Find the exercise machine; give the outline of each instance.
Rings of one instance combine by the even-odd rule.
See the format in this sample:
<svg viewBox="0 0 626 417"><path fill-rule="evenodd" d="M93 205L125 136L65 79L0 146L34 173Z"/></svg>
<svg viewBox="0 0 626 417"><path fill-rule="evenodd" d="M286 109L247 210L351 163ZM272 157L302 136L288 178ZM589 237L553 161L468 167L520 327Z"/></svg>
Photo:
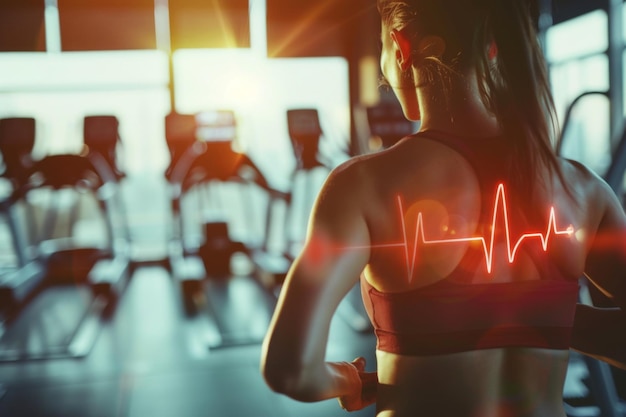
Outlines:
<svg viewBox="0 0 626 417"><path fill-rule="evenodd" d="M4 168L2 175L9 184L5 194L0 197L0 213L9 230L11 241L12 251L15 255L15 263L1 265L0 282L0 316L5 326L15 317L22 307L32 299L43 287L44 272L42 267L34 258L29 249L29 238L24 227L25 223L24 219L25 211L15 190L19 188L24 181L28 171L33 163L31 155L35 140L35 119L28 117L0 118L0 152L2 156Z"/></svg>
<svg viewBox="0 0 626 417"><path fill-rule="evenodd" d="M410 121L405 117L402 109L398 102L382 102L376 105L367 107L366 110L367 121L371 138L376 138L381 142L378 144L370 145L371 150L385 149L392 146L403 138L416 132L417 128L416 123Z"/></svg>
<svg viewBox="0 0 626 417"><path fill-rule="evenodd" d="M118 157L122 144L119 132L119 122L116 116L110 115L90 115L83 118L83 136L85 148L84 154L99 171L106 173L110 181L105 185L109 188L113 189L109 197L109 204L107 212L110 217L109 222L111 229L110 234L115 240L115 244L120 246L117 252L129 251L131 243L130 230L127 217L126 206L123 199L122 182L126 176ZM120 231L115 233L114 229Z"/></svg>
<svg viewBox="0 0 626 417"><path fill-rule="evenodd" d="M103 160L82 155L63 154L45 156L26 167L11 197L12 206L19 203L28 207L26 219L16 228L29 230L26 252L30 257L29 268L37 268L42 271L42 280L35 295L13 304L13 308L6 315L5 328L0 339L0 361L43 359L63 357L82 357L88 354L97 336L100 325L113 314L118 299L125 287L129 276L127 254L115 246L116 237L111 221L111 201L117 190L115 175ZM97 234L98 227L93 227L90 221L101 226L101 242L85 242L85 237ZM90 227L83 227L82 239L77 232L81 221L87 221ZM26 274L20 271L17 276L23 280ZM87 212L95 218L87 219Z"/></svg>
<svg viewBox="0 0 626 417"><path fill-rule="evenodd" d="M331 168L322 162L319 151L320 141L323 135L317 109L311 108L287 109L287 120L288 132L296 163L291 178L291 187L292 203L286 219L287 223L287 247L286 252L293 256L298 253L301 248L305 233L304 227L306 224L313 204L313 200L319 188L315 186L315 180L314 173L321 170L324 177L328 174Z"/></svg>
<svg viewBox="0 0 626 417"><path fill-rule="evenodd" d="M170 184L173 219L169 255L172 274L179 289L184 310L188 318L205 323L204 332L211 333L205 339L209 348L220 348L259 343L264 336L275 301L272 289L286 272L287 263L273 271L268 266L272 263L267 238L267 223L261 233L261 239L251 239L245 235L235 238L235 217L245 220L244 230L251 231L258 229L253 223L254 218L269 219L273 203L278 200L288 203L289 195L272 189L262 173L249 157L232 149L236 128L234 112L229 111L215 111L193 115L171 114L166 117L166 137L172 160L165 174ZM259 210L267 210L265 216L257 214Z"/></svg>

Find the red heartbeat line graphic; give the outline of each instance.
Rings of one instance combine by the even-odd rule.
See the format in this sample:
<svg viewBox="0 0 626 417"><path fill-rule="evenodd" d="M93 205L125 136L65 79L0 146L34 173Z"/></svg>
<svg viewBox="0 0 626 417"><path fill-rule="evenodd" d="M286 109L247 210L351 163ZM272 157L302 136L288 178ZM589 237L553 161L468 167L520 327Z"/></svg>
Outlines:
<svg viewBox="0 0 626 417"><path fill-rule="evenodd" d="M402 221L403 243L376 245L371 246L367 248L404 247L407 271L410 283L412 278L415 266L417 254L417 246L419 242L429 245L438 244L450 244L478 242L482 244L485 257L485 262L488 273L492 273L494 246L497 220L500 206L503 214L508 257L509 263L513 263L520 246L525 239L536 238L540 239L543 250L547 251L550 235L561 235L572 236L575 231L572 225L563 230L557 230L555 209L551 206L548 224L545 233L523 233L513 245L509 225L508 208L504 184L498 184L495 200L489 240L485 237L479 236L444 239L427 239L424 230L424 222L422 212L418 213L413 253L410 255L407 234L407 229L404 219L404 210L401 197L398 195L398 204Z"/></svg>

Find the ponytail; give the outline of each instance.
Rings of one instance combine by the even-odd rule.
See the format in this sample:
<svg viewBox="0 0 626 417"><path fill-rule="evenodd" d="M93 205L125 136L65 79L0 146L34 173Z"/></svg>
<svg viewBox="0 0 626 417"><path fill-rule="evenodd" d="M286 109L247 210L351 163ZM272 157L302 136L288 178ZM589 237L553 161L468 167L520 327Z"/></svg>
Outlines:
<svg viewBox="0 0 626 417"><path fill-rule="evenodd" d="M483 28L475 39L474 48L483 48L483 54L477 54L479 67L483 72L485 81L481 93L486 104L499 120L504 136L511 144L513 157L510 164L510 177L521 198L530 203L536 183L538 168L544 166L556 173L565 185L565 181L557 157L553 149L552 140L555 136L554 104L550 91L546 66L531 15L529 2L521 0L487 0L488 4ZM484 48L492 42L496 44L497 56L495 60L490 60Z"/></svg>

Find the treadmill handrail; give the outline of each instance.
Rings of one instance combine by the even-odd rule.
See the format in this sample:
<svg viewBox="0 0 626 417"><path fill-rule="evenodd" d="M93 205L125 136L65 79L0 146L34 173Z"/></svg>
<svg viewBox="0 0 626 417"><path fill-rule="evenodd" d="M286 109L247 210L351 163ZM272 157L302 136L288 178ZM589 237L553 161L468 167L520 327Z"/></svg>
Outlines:
<svg viewBox="0 0 626 417"><path fill-rule="evenodd" d="M557 156L561 154L563 144L563 140L569 126L571 118L572 113L574 108L579 101L584 98L591 95L601 95L609 98L609 91L592 91L594 90L584 92L575 98L569 105L566 110L565 116L563 120L563 126L557 141L555 149Z"/></svg>
<svg viewBox="0 0 626 417"><path fill-rule="evenodd" d="M621 194L624 177L624 173L626 170L626 129L624 129L621 134L619 142L617 147L613 153L613 157L605 175L604 178L616 194Z"/></svg>

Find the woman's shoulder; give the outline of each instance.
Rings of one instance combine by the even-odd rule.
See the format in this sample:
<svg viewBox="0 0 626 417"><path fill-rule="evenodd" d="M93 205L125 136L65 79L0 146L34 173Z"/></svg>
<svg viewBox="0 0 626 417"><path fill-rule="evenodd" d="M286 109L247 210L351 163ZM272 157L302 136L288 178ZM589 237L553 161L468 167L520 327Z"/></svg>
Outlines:
<svg viewBox="0 0 626 417"><path fill-rule="evenodd" d="M369 182L368 155L361 155L352 157L331 169L322 186L317 198L318 202L333 201L338 201L344 204L348 202L354 203L357 196L363 193L363 190Z"/></svg>
<svg viewBox="0 0 626 417"><path fill-rule="evenodd" d="M382 172L386 171L390 174L389 170L385 170L385 168L393 158L394 153L390 147L381 151L353 156L332 169L327 179L327 184L344 184L349 185L353 190L355 186L362 186L369 183L379 177Z"/></svg>
<svg viewBox="0 0 626 417"><path fill-rule="evenodd" d="M598 174L581 161L561 157L559 159L561 167L565 174L575 175L578 180L591 181L599 179L600 177Z"/></svg>
<svg viewBox="0 0 626 417"><path fill-rule="evenodd" d="M425 136L412 135L404 138L392 146L388 148L371 153L355 156L346 161L334 169L334 174L341 173L341 175L363 175L368 173L378 178L392 176L396 173L403 175L410 175L411 171L415 172L426 170L446 171L450 173L458 173L463 167L470 168L465 156L459 150Z"/></svg>
<svg viewBox="0 0 626 417"><path fill-rule="evenodd" d="M595 201L599 198L608 193L612 193L612 191L604 179L595 171L582 162L573 159L559 158L560 164L563 175L567 181L569 186L574 192L574 194L580 197L585 201Z"/></svg>
<svg viewBox="0 0 626 417"><path fill-rule="evenodd" d="M579 161L561 158L560 161L563 175L567 182L570 190L580 208L586 215L588 223L593 231L608 210L624 213L621 204L615 193L606 181L595 171Z"/></svg>
<svg viewBox="0 0 626 417"><path fill-rule="evenodd" d="M424 196L445 198L439 194L452 186L454 189L477 190L477 177L471 164L456 150L434 141L409 137L386 149L373 153L353 157L334 168L326 180L325 192L346 193L352 196L366 198L368 206L375 204L377 199L389 200L389 195L405 195L413 199Z"/></svg>

